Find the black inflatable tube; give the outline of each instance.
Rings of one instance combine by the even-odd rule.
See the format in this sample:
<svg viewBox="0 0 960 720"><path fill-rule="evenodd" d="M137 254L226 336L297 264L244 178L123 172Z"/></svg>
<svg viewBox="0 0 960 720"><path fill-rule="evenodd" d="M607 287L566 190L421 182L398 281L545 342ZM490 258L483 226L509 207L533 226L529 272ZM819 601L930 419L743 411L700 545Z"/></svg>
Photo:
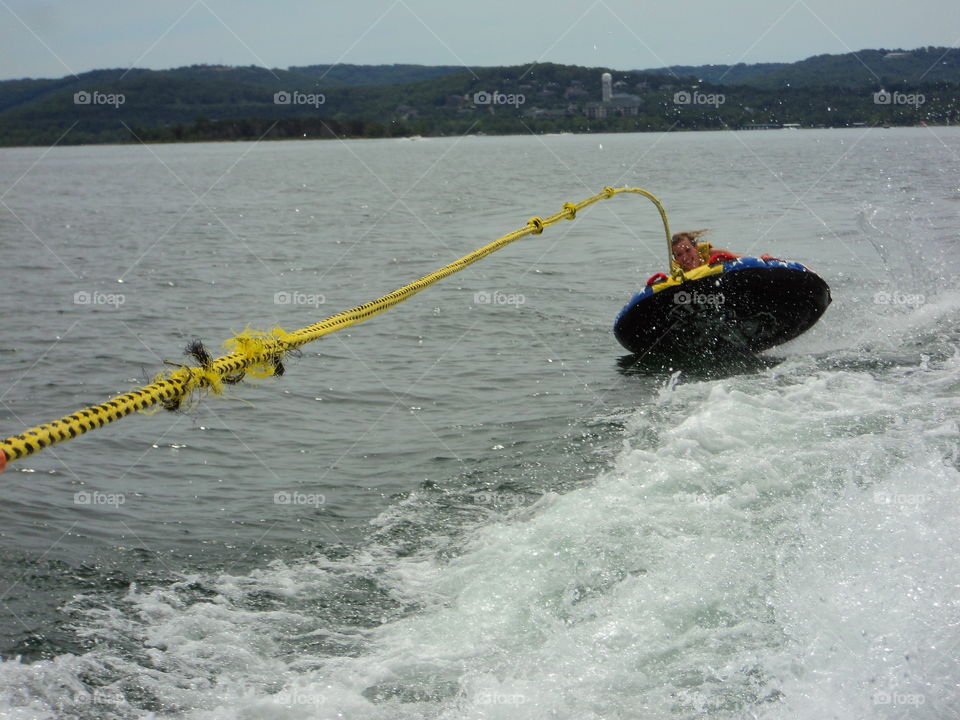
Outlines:
<svg viewBox="0 0 960 720"><path fill-rule="evenodd" d="M716 356L759 352L793 339L813 326L831 303L830 288L819 276L800 264L744 258L724 263L721 273L685 282L656 291L649 287L637 294L618 316L613 329L618 341L632 353L674 358Z"/></svg>

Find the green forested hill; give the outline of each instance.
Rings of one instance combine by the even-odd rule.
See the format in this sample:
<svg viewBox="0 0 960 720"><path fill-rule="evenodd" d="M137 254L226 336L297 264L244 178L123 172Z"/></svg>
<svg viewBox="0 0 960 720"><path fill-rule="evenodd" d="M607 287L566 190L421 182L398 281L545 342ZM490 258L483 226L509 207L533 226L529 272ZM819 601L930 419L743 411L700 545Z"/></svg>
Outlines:
<svg viewBox="0 0 960 720"><path fill-rule="evenodd" d="M235 85L270 87L310 87L321 84L325 87L390 85L414 82L463 71L461 66L382 65L372 66L348 65L318 65L290 68L286 70L261 68L256 66L234 67L196 65L163 71L132 69L98 70L54 80L46 79L24 79L0 81L0 112L24 103L42 99L46 93L64 89L95 87L102 84L119 86L135 78L167 85L173 82L207 87Z"/></svg>
<svg viewBox="0 0 960 720"><path fill-rule="evenodd" d="M897 86L939 82L960 83L960 48L927 47L913 50L866 50L839 55L818 55L793 63L777 63L693 66L676 66L639 71L645 73L663 74L680 77L694 77L713 84L742 85L764 88L839 86L850 87Z"/></svg>
<svg viewBox="0 0 960 720"><path fill-rule="evenodd" d="M194 66L169 70L99 70L58 79L0 81L0 146L119 142L306 137L368 137L488 133L659 131L686 129L751 127L792 123L808 126L838 126L884 124L957 123L960 52L931 48L900 54L879 50L841 56L821 56L790 65L735 66L727 69L680 68L688 76L549 64L483 68L321 65L280 70L257 67ZM617 101L601 108L600 75L606 71L612 74ZM877 98L882 88L891 94Z"/></svg>

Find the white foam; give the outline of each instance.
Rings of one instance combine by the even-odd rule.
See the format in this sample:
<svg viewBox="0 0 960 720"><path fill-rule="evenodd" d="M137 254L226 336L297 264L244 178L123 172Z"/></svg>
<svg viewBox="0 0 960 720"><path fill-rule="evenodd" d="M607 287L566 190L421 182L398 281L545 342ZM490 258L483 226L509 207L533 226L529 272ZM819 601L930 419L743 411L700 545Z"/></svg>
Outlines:
<svg viewBox="0 0 960 720"><path fill-rule="evenodd" d="M277 564L246 575L188 579L169 587L130 590L131 611L92 613L90 631L141 645L146 656L125 659L109 649L27 665L9 661L0 666L3 710L9 717L58 718L59 709L112 709L122 717L132 685L115 679L101 705L91 705L89 678L125 675L152 698L157 718L395 718L860 717L908 707L912 717L938 717L953 702L950 658L960 638L954 623L960 575L952 554L959 541L955 392L960 355L885 372L818 370L810 358L791 359L764 373L709 382L686 382L681 375L663 386L659 404L638 410L628 419L624 446L608 471L566 494L547 494L538 503L479 525L449 561L427 552L404 558L377 546L346 560ZM317 613L343 575L375 583L399 604L417 601L416 613L387 613L379 626L364 631L331 625ZM270 609L251 609L246 599L264 591L278 599ZM209 596L201 602L184 600L195 583ZM333 654L322 643L351 643L348 654Z"/></svg>
<svg viewBox="0 0 960 720"><path fill-rule="evenodd" d="M939 445L916 442L925 424L912 410L930 400L915 395L916 384L887 387L868 373L843 372L794 377L787 367L760 378L676 386L658 446L624 450L613 469L589 486L552 499L533 512L478 529L465 553L441 570L430 568L432 591L447 599L443 607L384 626L377 633L377 658L360 658L377 684L412 685L429 676L459 679L459 693L449 700L450 717L607 717L630 712L683 716L700 712L752 712L749 708L802 708L806 695L817 694L822 672L832 673L828 697L840 693L853 714L874 706L874 688L866 680L877 657L850 671L855 652L879 646L877 623L851 626L844 613L832 618L824 607L856 609L862 593L873 593L870 607L909 606L903 583L893 587L865 564L863 546L910 558L904 567L929 579L927 618L885 638L891 654L915 648L924 623L947 617L958 574L943 546L929 565L915 550L931 523L946 540L956 539L956 470L943 464ZM880 492L910 503L909 484L950 495L943 511L907 517L875 500ZM870 626L875 635L831 656L824 635L862 635ZM823 606L822 594L834 597L833 605ZM923 462L927 472L910 474Z"/></svg>

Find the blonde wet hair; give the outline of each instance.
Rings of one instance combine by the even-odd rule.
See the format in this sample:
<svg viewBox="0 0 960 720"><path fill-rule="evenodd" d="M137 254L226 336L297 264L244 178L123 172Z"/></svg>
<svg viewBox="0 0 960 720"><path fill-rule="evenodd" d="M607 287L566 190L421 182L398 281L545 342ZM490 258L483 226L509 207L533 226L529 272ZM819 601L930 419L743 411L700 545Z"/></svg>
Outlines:
<svg viewBox="0 0 960 720"><path fill-rule="evenodd" d="M676 245L684 240L689 240L692 245L696 247L698 238L706 233L710 232L710 229L702 229L690 231L683 231L673 234L671 241L671 247L675 247Z"/></svg>

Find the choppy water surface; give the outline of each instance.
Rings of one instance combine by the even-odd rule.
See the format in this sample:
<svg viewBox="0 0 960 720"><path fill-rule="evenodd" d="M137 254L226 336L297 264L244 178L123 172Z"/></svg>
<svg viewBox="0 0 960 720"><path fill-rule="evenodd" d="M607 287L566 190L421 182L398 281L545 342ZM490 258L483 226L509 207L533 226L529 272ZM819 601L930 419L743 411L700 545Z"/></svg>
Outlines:
<svg viewBox="0 0 960 720"><path fill-rule="evenodd" d="M5 436L147 382L197 337L211 349L243 328L290 330L383 294L527 222L611 184L643 186L662 197L675 229L712 227L714 244L736 251L773 254L808 263L830 283L835 301L815 329L749 367L642 373L623 361L610 327L618 309L666 259L659 216L646 199L620 196L508 248L369 322L306 346L281 377L231 387L224 398L199 398L181 413L133 417L8 467L0 507L0 716L15 718L692 718L955 717L958 708L960 490L958 473L960 130L932 128L261 143L2 150L0 156L3 343L0 349L0 418Z"/></svg>

